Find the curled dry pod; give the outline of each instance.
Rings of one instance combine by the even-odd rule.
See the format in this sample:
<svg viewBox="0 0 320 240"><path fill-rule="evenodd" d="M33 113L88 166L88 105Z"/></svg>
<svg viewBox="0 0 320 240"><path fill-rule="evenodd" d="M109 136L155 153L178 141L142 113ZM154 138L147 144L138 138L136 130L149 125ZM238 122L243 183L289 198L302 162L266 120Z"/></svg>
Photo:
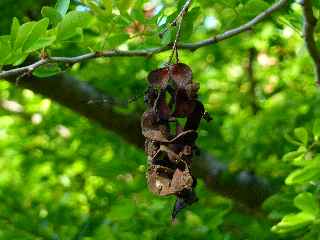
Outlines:
<svg viewBox="0 0 320 240"><path fill-rule="evenodd" d="M154 109L157 113L159 120L164 121L162 120L167 121L170 117L171 109L169 107L166 101L166 92L162 91L160 91L159 95L155 103Z"/></svg>
<svg viewBox="0 0 320 240"><path fill-rule="evenodd" d="M192 83L192 71L188 65L182 63L178 63L173 65L172 65L170 69L171 70L170 73L172 79L176 84L178 88L185 88L186 86L187 85Z"/></svg>
<svg viewBox="0 0 320 240"><path fill-rule="evenodd" d="M147 90L145 92L144 100L145 104L148 104L146 105L150 108L153 107L158 96L158 91L155 89L149 86Z"/></svg>
<svg viewBox="0 0 320 240"><path fill-rule="evenodd" d="M183 117L187 117L194 112L194 110L196 106L196 101L192 100L182 100L179 98L177 98L176 102L176 106L175 110L173 114L174 117L182 118Z"/></svg>
<svg viewBox="0 0 320 240"><path fill-rule="evenodd" d="M194 189L196 185L196 179L192 175L192 171L191 167L193 154L196 150L195 142L198 135L196 131L204 114L204 108L202 103L197 100L199 84L192 81L192 70L186 64L178 63L152 71L148 76L148 80L150 85L145 97L148 108L142 117L141 121L142 133L146 139L145 151L148 156L148 161L149 167L147 175L148 184L150 191L160 196L171 195L175 195L177 199L171 216L174 218L178 212L188 205L194 203L197 199ZM179 125L178 118L183 118L187 121L184 126Z"/></svg>
<svg viewBox="0 0 320 240"><path fill-rule="evenodd" d="M146 154L151 157L151 158L155 156L159 148L158 144L154 141L147 138L145 142L145 146L144 146Z"/></svg>
<svg viewBox="0 0 320 240"><path fill-rule="evenodd" d="M195 101L196 104L192 113L188 115L187 121L185 125L185 130L191 130L189 129L196 130L199 126L200 122L204 114L204 108L203 104L199 101Z"/></svg>
<svg viewBox="0 0 320 240"><path fill-rule="evenodd" d="M154 87L159 87L163 89L166 88L167 84L169 80L169 69L167 68L159 68L161 69L157 69L149 73L148 78L149 83Z"/></svg>
<svg viewBox="0 0 320 240"><path fill-rule="evenodd" d="M192 84L187 84L185 88L187 95L189 99L196 99L198 91L199 91L200 87L199 83L190 83Z"/></svg>
<svg viewBox="0 0 320 240"><path fill-rule="evenodd" d="M149 168L147 177L148 181L148 185L151 192L155 194L163 196L166 195L171 195L175 193L170 189L171 180L173 175L173 170L169 168L162 166L156 165L154 165Z"/></svg>
<svg viewBox="0 0 320 240"><path fill-rule="evenodd" d="M185 189L192 189L193 181L193 179L187 167L186 167L184 171L183 171L178 168L176 169L172 178L171 185L171 190L174 192L180 192L184 190Z"/></svg>
<svg viewBox="0 0 320 240"><path fill-rule="evenodd" d="M152 162L156 162L156 160L160 155L161 153L165 153L167 156L169 160L170 161L174 163L177 163L180 159L179 155L177 154L167 146L165 145L160 145L160 147L156 154L153 157Z"/></svg>
<svg viewBox="0 0 320 240"><path fill-rule="evenodd" d="M153 141L164 142L169 142L168 137L169 137L168 132L164 126L157 123L156 115L153 110L145 111L141 119L141 123L142 133L144 137L148 139Z"/></svg>
<svg viewBox="0 0 320 240"><path fill-rule="evenodd" d="M193 143L196 139L198 135L196 131L192 130L186 130L188 131L183 131L183 132L179 134L175 137L170 140L169 143L185 143L183 144L189 143Z"/></svg>

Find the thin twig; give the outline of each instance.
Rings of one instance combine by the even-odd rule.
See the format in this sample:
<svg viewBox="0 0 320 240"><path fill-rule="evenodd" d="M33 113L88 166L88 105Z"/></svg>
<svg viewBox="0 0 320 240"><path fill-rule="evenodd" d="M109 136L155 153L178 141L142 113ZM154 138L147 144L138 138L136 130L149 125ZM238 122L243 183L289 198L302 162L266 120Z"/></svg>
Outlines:
<svg viewBox="0 0 320 240"><path fill-rule="evenodd" d="M165 33L169 30L169 27L173 27L177 25L177 23L182 16L183 15L187 12L189 7L191 3L191 0L187 0L181 9L179 13L175 19L168 25L167 25L163 31L159 34L161 38L162 38Z"/></svg>
<svg viewBox="0 0 320 240"><path fill-rule="evenodd" d="M317 48L314 36L315 28L316 28L317 20L313 13L312 4L312 0L301 0L301 4L303 8L304 20L304 28L303 26L304 33L304 37L307 48L310 55L313 60L314 64L317 83L320 84L320 58L319 51Z"/></svg>
<svg viewBox="0 0 320 240"><path fill-rule="evenodd" d="M192 0L187 0L183 6L179 14L172 23L171 25L174 26L176 25L178 21L181 21L178 19L182 19L188 10L192 2Z"/></svg>
<svg viewBox="0 0 320 240"><path fill-rule="evenodd" d="M0 79L9 77L13 77L17 76L26 72L31 72L37 68L48 63L75 63L91 59L105 57L149 57L156 54L170 50L173 44L168 44L170 45L159 47L140 50L128 50L130 51L115 50L89 53L82 55L74 57L47 57L46 59L42 59L30 65L22 67L0 72ZM203 47L218 43L219 42L228 39L241 33L252 29L256 25L264 20L268 17L274 12L284 7L288 2L288 0L279 0L279 1L264 11L248 22L236 28L227 31L223 33L207 39L193 43L177 43L176 47L181 50L183 49L193 51Z"/></svg>
<svg viewBox="0 0 320 240"><path fill-rule="evenodd" d="M177 46L180 36L181 32L181 28L183 21L183 19L187 12L192 2L192 0L187 0L184 5L182 9L175 20L174 21L174 25L177 25L177 30L175 39L173 45L172 49L172 53L169 59L169 63L171 63L175 52L176 56L176 61L179 62L179 59Z"/></svg>

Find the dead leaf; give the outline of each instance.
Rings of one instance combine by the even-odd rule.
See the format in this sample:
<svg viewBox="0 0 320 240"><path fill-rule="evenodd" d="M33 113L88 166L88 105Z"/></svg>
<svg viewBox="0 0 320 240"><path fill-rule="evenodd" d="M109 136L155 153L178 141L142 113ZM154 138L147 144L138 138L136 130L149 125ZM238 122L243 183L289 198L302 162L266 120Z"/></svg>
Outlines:
<svg viewBox="0 0 320 240"><path fill-rule="evenodd" d="M192 71L188 65L182 63L178 63L173 65L170 67L170 74L172 79L176 84L178 88L185 88L187 84L193 83L192 82Z"/></svg>
<svg viewBox="0 0 320 240"><path fill-rule="evenodd" d="M167 84L169 80L169 69L167 68L159 68L161 69L157 69L149 73L148 78L149 83L154 87L159 87L163 89L166 88Z"/></svg>

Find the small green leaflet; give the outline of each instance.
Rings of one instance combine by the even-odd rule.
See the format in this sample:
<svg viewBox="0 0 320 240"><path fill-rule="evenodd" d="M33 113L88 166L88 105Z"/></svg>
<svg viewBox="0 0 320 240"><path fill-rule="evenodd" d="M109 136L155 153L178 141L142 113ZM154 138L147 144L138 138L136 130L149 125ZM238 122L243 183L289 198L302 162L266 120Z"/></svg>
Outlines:
<svg viewBox="0 0 320 240"><path fill-rule="evenodd" d="M62 15L60 16L65 16L66 12L67 14L68 7L69 9L70 0L57 0L57 2L55 6L55 9Z"/></svg>
<svg viewBox="0 0 320 240"><path fill-rule="evenodd" d="M294 133L297 139L298 140L304 144L306 146L308 142L308 133L306 129L304 128L296 128L295 130L294 128Z"/></svg>
<svg viewBox="0 0 320 240"><path fill-rule="evenodd" d="M317 162L314 164L312 164L305 167L304 168L293 171L286 179L285 182L287 185L300 184L306 183L311 181L318 180L320 176L320 169Z"/></svg>
<svg viewBox="0 0 320 240"><path fill-rule="evenodd" d="M39 39L43 36L44 36L48 27L49 22L49 18L45 18L35 23L32 29L28 35L24 42L24 44L22 47L22 51L25 52L30 52L44 47L47 46L46 43L43 45L39 44Z"/></svg>
<svg viewBox="0 0 320 240"><path fill-rule="evenodd" d="M307 212L314 215L318 214L319 208L317 201L315 197L312 193L306 192L301 193L295 197L294 201L294 205L299 209L302 211Z"/></svg>
<svg viewBox="0 0 320 240"><path fill-rule="evenodd" d="M54 26L56 26L62 19L62 15L54 8L45 6L45 7L42 8L41 13L43 17L45 17L49 18L50 23Z"/></svg>
<svg viewBox="0 0 320 240"><path fill-rule="evenodd" d="M58 41L63 41L67 40L71 38L75 35L79 33L75 30L85 28L88 26L91 19L91 15L86 12L72 11L68 13L58 25L57 38Z"/></svg>
<svg viewBox="0 0 320 240"><path fill-rule="evenodd" d="M4 36L0 36L0 53L1 51L0 58L0 65L5 65L7 60L9 56L11 51L10 44L10 36L8 35Z"/></svg>
<svg viewBox="0 0 320 240"><path fill-rule="evenodd" d="M314 138L317 142L319 140L320 134L320 119L316 119L313 126L313 132Z"/></svg>
<svg viewBox="0 0 320 240"><path fill-rule="evenodd" d="M276 225L272 227L272 231L275 232L282 234L280 233L285 233L295 231L306 226L307 225L311 223L315 220L315 216L312 214L305 212L299 212L301 213L294 214L290 214L285 216L281 221L281 222Z"/></svg>
<svg viewBox="0 0 320 240"><path fill-rule="evenodd" d="M11 46L13 49L14 45L13 45L16 40L20 26L19 20L15 17L14 17L12 22L11 29L11 34L10 32L11 40Z"/></svg>
<svg viewBox="0 0 320 240"><path fill-rule="evenodd" d="M35 69L32 73L33 75L37 77L42 78L53 76L61 72L62 71L58 64L47 64L42 66L41 66Z"/></svg>

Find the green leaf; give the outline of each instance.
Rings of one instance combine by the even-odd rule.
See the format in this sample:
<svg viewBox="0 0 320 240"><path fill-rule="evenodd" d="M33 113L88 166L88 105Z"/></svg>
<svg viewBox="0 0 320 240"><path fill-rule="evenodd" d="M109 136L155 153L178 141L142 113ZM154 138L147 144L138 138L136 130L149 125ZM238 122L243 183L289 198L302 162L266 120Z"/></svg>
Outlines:
<svg viewBox="0 0 320 240"><path fill-rule="evenodd" d="M293 158L292 164L296 166L302 166L300 167L307 165L309 162L305 160L305 155L303 155L305 154L301 155L297 157L294 159Z"/></svg>
<svg viewBox="0 0 320 240"><path fill-rule="evenodd" d="M113 5L112 1L108 0L101 0L104 7L105 7L107 15L111 15L112 13Z"/></svg>
<svg viewBox="0 0 320 240"><path fill-rule="evenodd" d="M108 47L111 48L117 47L121 44L125 42L129 39L129 35L126 33L118 33L120 34L115 34L111 36L106 40L108 44Z"/></svg>
<svg viewBox="0 0 320 240"><path fill-rule="evenodd" d="M21 48L12 50L10 47L10 45L6 45L9 50L10 48L10 51L9 55L5 58L5 63L3 64L11 65L11 64L15 66L20 65L26 59L28 55L27 53L23 53Z"/></svg>
<svg viewBox="0 0 320 240"><path fill-rule="evenodd" d="M295 197L294 201L294 205L299 209L304 212L307 212L316 216L317 213L319 209L317 202L315 198L312 193L306 192L302 193L299 194L299 195Z"/></svg>
<svg viewBox="0 0 320 240"><path fill-rule="evenodd" d="M125 14L128 10L130 7L132 3L132 0L119 0L115 1L115 2L117 6L117 7L121 13L121 14Z"/></svg>
<svg viewBox="0 0 320 240"><path fill-rule="evenodd" d="M291 161L304 154L305 153L302 153L298 151L292 151L294 152L290 152L284 155L282 159L285 161Z"/></svg>
<svg viewBox="0 0 320 240"><path fill-rule="evenodd" d="M14 47L13 45L16 40L20 26L19 20L15 17L14 17L12 22L11 29L11 34L10 32L11 38L11 46Z"/></svg>
<svg viewBox="0 0 320 240"><path fill-rule="evenodd" d="M0 36L0 50L1 54L0 55L0 65L3 65L7 64L8 56L9 58L11 50L10 45L10 40L11 36L7 35L5 36Z"/></svg>
<svg viewBox="0 0 320 240"><path fill-rule="evenodd" d="M14 43L14 48L17 49L22 48L26 40L34 27L34 25L37 23L33 21L32 22L28 22L20 26L19 30L17 34L16 41Z"/></svg>
<svg viewBox="0 0 320 240"><path fill-rule="evenodd" d="M36 23L29 34L25 41L24 46L23 44L22 51L25 52L30 52L38 49L42 47L40 43L39 45L38 43L41 37L45 34L48 27L49 21L49 19L48 18L44 18Z"/></svg>
<svg viewBox="0 0 320 240"><path fill-rule="evenodd" d="M48 77L56 75L62 71L58 64L46 64L48 65L44 65L37 68L32 72L33 75L37 77L42 78Z"/></svg>
<svg viewBox="0 0 320 240"><path fill-rule="evenodd" d="M165 32L161 39L161 44L164 45L168 45L171 41L171 39L172 35L171 30L169 30Z"/></svg>
<svg viewBox="0 0 320 240"><path fill-rule="evenodd" d="M134 19L142 23L143 21L144 23L145 19L143 12L138 10L139 9L132 9L130 16Z"/></svg>
<svg viewBox="0 0 320 240"><path fill-rule="evenodd" d="M238 4L239 3L238 0L221 0L224 1L225 4L232 8L235 8Z"/></svg>
<svg viewBox="0 0 320 240"><path fill-rule="evenodd" d="M320 134L320 119L316 119L313 126L313 132L314 138L317 142L319 140Z"/></svg>
<svg viewBox="0 0 320 240"><path fill-rule="evenodd" d="M67 14L68 7L69 9L70 0L57 0L57 2L55 6L55 9L62 15L60 16L65 16L66 12Z"/></svg>
<svg viewBox="0 0 320 240"><path fill-rule="evenodd" d="M190 39L194 30L194 24L200 13L200 8L198 7L194 7L196 8L192 8L190 12L186 15L182 24L181 35L181 40L186 41Z"/></svg>
<svg viewBox="0 0 320 240"><path fill-rule="evenodd" d="M45 7L42 8L41 13L43 17L45 17L49 18L50 23L54 26L56 26L62 19L62 15L54 8L45 6Z"/></svg>
<svg viewBox="0 0 320 240"><path fill-rule="evenodd" d="M315 216L314 215L307 212L301 212L297 214L290 214L285 216L277 225L272 227L272 231L278 233L285 233L297 230L304 227L309 224L313 222L315 220Z"/></svg>
<svg viewBox="0 0 320 240"><path fill-rule="evenodd" d="M298 128L294 129L294 133L297 139L301 142L306 146L308 141L308 133L306 129L301 127L302 128Z"/></svg>
<svg viewBox="0 0 320 240"><path fill-rule="evenodd" d="M285 133L284 136L285 139L289 142L294 145L301 146L300 142L296 141L292 136L287 133Z"/></svg>
<svg viewBox="0 0 320 240"><path fill-rule="evenodd" d="M111 219L114 220L127 220L133 217L133 216L135 212L135 207L132 201L128 200L120 200L117 205L113 206L107 216Z"/></svg>
<svg viewBox="0 0 320 240"><path fill-rule="evenodd" d="M86 12L72 11L68 13L58 25L57 40L62 41L67 40L71 38L78 33L75 31L80 28L80 29L84 28L88 26L91 19L91 15Z"/></svg>
<svg viewBox="0 0 320 240"><path fill-rule="evenodd" d="M320 175L320 167L315 164L311 164L313 165L308 165L308 166L302 169L299 169L294 171L286 178L285 183L288 185L297 184L301 184L309 182L315 180L319 179Z"/></svg>
<svg viewBox="0 0 320 240"><path fill-rule="evenodd" d="M242 15L249 18L253 17L260 13L269 7L269 4L262 0L249 0L245 5L243 9L241 11L241 15Z"/></svg>
<svg viewBox="0 0 320 240"><path fill-rule="evenodd" d="M13 56L15 57L9 60L13 61L13 66L17 66L23 63L28 56L28 54L24 53L20 53L22 54L16 54Z"/></svg>
<svg viewBox="0 0 320 240"><path fill-rule="evenodd" d="M22 52L30 52L30 49L34 49L34 46L36 43L46 32L49 22L48 18L45 18L37 22L29 22L22 25L19 29L16 40L14 44L14 48L17 49L22 49Z"/></svg>
<svg viewBox="0 0 320 240"><path fill-rule="evenodd" d="M46 37L42 37L40 38L36 41L29 47L27 52L29 52L29 53L37 50L40 49L50 46L55 40L57 38L54 36L50 36Z"/></svg>

